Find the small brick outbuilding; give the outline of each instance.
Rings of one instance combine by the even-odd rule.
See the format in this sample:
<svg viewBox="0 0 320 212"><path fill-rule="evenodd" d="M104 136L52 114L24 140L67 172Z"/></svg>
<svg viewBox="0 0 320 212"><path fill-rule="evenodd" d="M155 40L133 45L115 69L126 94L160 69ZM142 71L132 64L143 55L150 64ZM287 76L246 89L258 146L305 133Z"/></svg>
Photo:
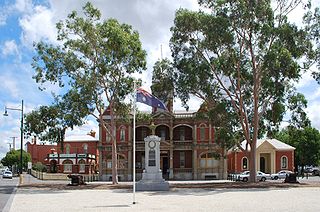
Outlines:
<svg viewBox="0 0 320 212"><path fill-rule="evenodd" d="M258 170L267 173L275 173L281 170L287 170L294 171L294 152L295 148L276 139L257 139L256 160L256 170ZM227 154L228 164L228 173L239 173L245 171L249 169L249 153L242 150L246 148L246 140L241 143L242 148L236 147L229 150Z"/></svg>

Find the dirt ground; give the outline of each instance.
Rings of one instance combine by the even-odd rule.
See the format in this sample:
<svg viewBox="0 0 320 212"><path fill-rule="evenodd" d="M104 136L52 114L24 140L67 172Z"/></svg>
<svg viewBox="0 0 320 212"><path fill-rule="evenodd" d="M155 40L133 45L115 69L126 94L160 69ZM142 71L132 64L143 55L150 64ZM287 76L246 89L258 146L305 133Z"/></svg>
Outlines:
<svg viewBox="0 0 320 212"><path fill-rule="evenodd" d="M211 189L218 188L233 189L256 188L284 188L307 187L320 187L320 181L313 181L294 183L286 183L279 181L270 181L253 183L243 182L235 182L213 183L193 183L189 181L186 183L181 183L177 184L173 183L170 184L170 189L179 188L184 188L188 189L199 188ZM132 185L128 184L119 184L115 185L103 183L88 183L84 185L73 186L71 185L54 183L56 184L40 183L32 183L28 184L19 185L19 188L28 189L36 188L40 189L49 190L71 190L94 189L132 189Z"/></svg>

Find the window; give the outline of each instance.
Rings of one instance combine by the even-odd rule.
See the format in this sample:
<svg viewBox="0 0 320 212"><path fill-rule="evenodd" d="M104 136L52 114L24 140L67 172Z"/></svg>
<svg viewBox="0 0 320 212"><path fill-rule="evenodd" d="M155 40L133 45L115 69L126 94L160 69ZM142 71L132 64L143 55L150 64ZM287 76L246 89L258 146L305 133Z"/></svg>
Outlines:
<svg viewBox="0 0 320 212"><path fill-rule="evenodd" d="M165 141L166 137L166 134L165 129L161 129L160 133L161 141Z"/></svg>
<svg viewBox="0 0 320 212"><path fill-rule="evenodd" d="M126 134L125 129L123 126L120 130L120 141L123 141L121 142L125 141L125 132Z"/></svg>
<svg viewBox="0 0 320 212"><path fill-rule="evenodd" d="M248 168L248 161L247 157L243 157L242 160L242 168L243 170L247 170Z"/></svg>
<svg viewBox="0 0 320 212"><path fill-rule="evenodd" d="M88 144L84 144L83 146L84 154L87 154L88 152Z"/></svg>
<svg viewBox="0 0 320 212"><path fill-rule="evenodd" d="M109 143L111 142L111 137L109 133L107 131L106 134L106 142Z"/></svg>
<svg viewBox="0 0 320 212"><path fill-rule="evenodd" d="M149 150L149 158L148 165L151 166L156 166L155 151L156 150Z"/></svg>
<svg viewBox="0 0 320 212"><path fill-rule="evenodd" d="M180 134L179 138L180 136L180 141L185 141L185 128L183 127L182 126L179 130L179 136Z"/></svg>
<svg viewBox="0 0 320 212"><path fill-rule="evenodd" d="M185 168L185 152L182 152L181 150L180 155L180 168Z"/></svg>
<svg viewBox="0 0 320 212"><path fill-rule="evenodd" d="M85 162L83 159L78 162L79 166L79 173L85 173Z"/></svg>
<svg viewBox="0 0 320 212"><path fill-rule="evenodd" d="M200 168L214 168L219 166L219 160L216 159L219 157L219 154L217 153L210 152L202 155L201 154L200 161Z"/></svg>
<svg viewBox="0 0 320 212"><path fill-rule="evenodd" d="M288 168L288 160L286 156L282 156L281 159L281 168L284 169Z"/></svg>
<svg viewBox="0 0 320 212"><path fill-rule="evenodd" d="M63 162L64 172L66 172L71 173L72 171L72 164L73 164L71 160L66 160L64 161Z"/></svg>
<svg viewBox="0 0 320 212"><path fill-rule="evenodd" d="M67 144L66 147L66 154L70 154L70 144Z"/></svg>
<svg viewBox="0 0 320 212"><path fill-rule="evenodd" d="M126 161L124 156L118 154L117 156L118 168L119 169L124 169L126 164ZM112 156L111 154L107 156L107 169L112 169Z"/></svg>
<svg viewBox="0 0 320 212"><path fill-rule="evenodd" d="M145 140L143 139L147 137L147 129L146 128L142 128L141 131L141 136L142 140Z"/></svg>
<svg viewBox="0 0 320 212"><path fill-rule="evenodd" d="M205 130L205 128L206 130L205 125L201 124L203 125L200 125L200 140L202 141L206 140L206 135L205 132L206 134Z"/></svg>

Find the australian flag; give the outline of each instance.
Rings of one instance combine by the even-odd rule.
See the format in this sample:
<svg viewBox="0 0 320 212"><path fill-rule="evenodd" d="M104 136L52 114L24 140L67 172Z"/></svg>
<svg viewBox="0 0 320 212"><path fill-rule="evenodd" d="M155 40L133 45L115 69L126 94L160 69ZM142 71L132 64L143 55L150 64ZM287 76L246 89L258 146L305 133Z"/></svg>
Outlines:
<svg viewBox="0 0 320 212"><path fill-rule="evenodd" d="M161 101L159 99L148 92L141 88L139 88L137 89L136 98L137 102L140 102L156 108L160 108L164 110L168 110L167 109L164 103Z"/></svg>

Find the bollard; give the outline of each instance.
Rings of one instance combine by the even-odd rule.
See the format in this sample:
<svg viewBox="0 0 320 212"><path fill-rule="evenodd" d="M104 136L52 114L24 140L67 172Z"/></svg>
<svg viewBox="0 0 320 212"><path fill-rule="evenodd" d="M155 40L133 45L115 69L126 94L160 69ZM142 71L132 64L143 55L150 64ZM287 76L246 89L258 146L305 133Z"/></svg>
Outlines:
<svg viewBox="0 0 320 212"><path fill-rule="evenodd" d="M22 185L23 183L23 174L20 174L19 177L19 184Z"/></svg>

